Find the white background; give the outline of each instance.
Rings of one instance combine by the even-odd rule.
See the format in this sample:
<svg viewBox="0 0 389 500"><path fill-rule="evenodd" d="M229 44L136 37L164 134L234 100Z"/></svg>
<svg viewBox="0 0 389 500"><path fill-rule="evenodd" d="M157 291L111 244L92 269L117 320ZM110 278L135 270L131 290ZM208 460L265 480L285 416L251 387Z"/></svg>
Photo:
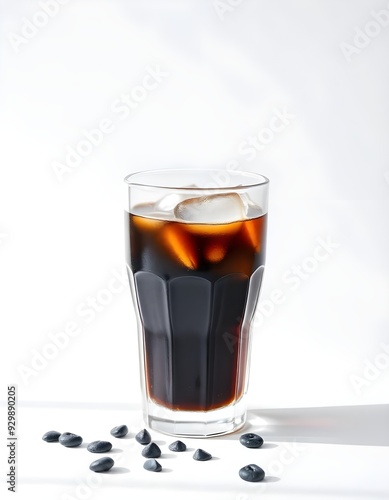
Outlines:
<svg viewBox="0 0 389 500"><path fill-rule="evenodd" d="M45 21L39 1L1 1L0 94L1 103L0 202L1 399L5 400L6 384L18 384L20 406L135 409L140 407L135 318L127 285L120 288L90 322L80 314L88 297L103 296L115 273L124 275L123 208L123 177L132 171L160 167L226 167L231 164L268 176L271 180L267 265L254 335L249 405L251 409L388 404L389 360L382 346L389 345L389 258L388 218L389 212L388 71L389 28L373 22L372 10L389 12L388 2L369 0L348 1L264 0L225 1L228 11L208 0L68 1ZM83 130L97 129L102 119L111 120L111 132L75 167L59 176L52 165L65 162L66 152L84 139ZM141 83L151 66L167 74L125 118L111 106ZM268 127L276 113L282 111L289 116L288 123L269 140L250 162L241 145ZM336 246L326 260L295 281L296 289L286 279L296 267L310 262L320 238ZM79 333L61 348L49 351L50 335L63 331L69 323L76 323ZM281 304L268 305L277 288L284 299ZM44 25L28 31L25 24L33 20ZM30 38L17 39L27 30Z"/></svg>

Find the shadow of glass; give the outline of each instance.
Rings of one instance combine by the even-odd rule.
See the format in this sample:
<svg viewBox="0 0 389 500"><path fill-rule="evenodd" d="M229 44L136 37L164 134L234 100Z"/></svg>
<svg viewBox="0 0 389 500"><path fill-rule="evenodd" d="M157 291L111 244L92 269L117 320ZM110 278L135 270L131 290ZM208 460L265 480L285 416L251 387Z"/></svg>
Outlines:
<svg viewBox="0 0 389 500"><path fill-rule="evenodd" d="M389 446L389 433L388 429L389 417L389 405L383 404L381 405L347 406L304 408L264 409L255 409L248 412L248 420L251 429L260 434L265 440L293 442L291 441L334 444L377 446Z"/></svg>
<svg viewBox="0 0 389 500"><path fill-rule="evenodd" d="M294 441L333 444L380 446L389 446L389 433L388 429L389 415L389 404L342 406L328 407L267 409L253 409L249 411L247 421L243 427L234 433L212 438L218 440L234 440L242 434L249 431L262 434L265 440L290 442ZM25 408L62 408L67 409L110 410L114 408L120 410L130 410L139 413L140 405L111 404L98 402L92 403L37 401L20 401L19 406ZM133 435L128 434L124 439L132 439ZM79 448L86 448L88 443L83 443Z"/></svg>

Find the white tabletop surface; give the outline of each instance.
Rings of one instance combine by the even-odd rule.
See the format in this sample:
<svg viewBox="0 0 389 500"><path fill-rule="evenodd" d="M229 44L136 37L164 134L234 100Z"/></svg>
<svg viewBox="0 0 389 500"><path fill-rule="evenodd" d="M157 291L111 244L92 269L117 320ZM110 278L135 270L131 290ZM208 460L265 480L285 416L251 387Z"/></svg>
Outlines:
<svg viewBox="0 0 389 500"><path fill-rule="evenodd" d="M152 437L162 450L160 461L163 469L159 474L143 470L142 446L135 441L134 436L143 426L141 412L137 409L117 404L21 404L19 410L18 471L18 492L21 498L59 499L64 500L90 498L149 498L153 495L172 498L204 498L240 500L259 498L283 499L288 498L358 499L362 500L387 499L389 492L388 464L389 460L389 405L262 410L249 410L247 425L243 430L232 435L209 439L182 439L188 446L186 453L169 452L168 446L176 438L151 431ZM103 455L115 459L115 467L108 473L97 474L89 470L89 464L100 456L87 451L86 444L97 439L108 440L114 444L111 452ZM79 448L66 448L58 443L46 443L40 438L48 430L79 433L85 441ZM239 468L254 462L266 471L265 480L259 483L245 483L238 475ZM239 436L243 431L258 432L266 441L261 449L248 449L239 444ZM214 458L207 462L196 462L191 458L196 448L202 448L211 453ZM129 434L123 439L113 438L110 434L110 428L126 423L129 428Z"/></svg>

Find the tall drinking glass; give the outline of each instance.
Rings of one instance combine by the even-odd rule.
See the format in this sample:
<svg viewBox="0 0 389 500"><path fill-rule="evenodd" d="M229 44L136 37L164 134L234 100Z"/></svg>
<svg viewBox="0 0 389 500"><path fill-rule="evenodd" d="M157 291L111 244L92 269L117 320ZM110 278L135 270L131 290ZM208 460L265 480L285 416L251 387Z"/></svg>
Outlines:
<svg viewBox="0 0 389 500"><path fill-rule="evenodd" d="M149 427L171 435L204 437L232 432L244 424L246 416L245 396L248 382L250 350L250 327L258 299L264 269L267 219L268 179L258 174L219 170L159 170L131 174L125 178L128 194L125 218L126 244L126 261L138 322L141 379L145 422Z"/></svg>

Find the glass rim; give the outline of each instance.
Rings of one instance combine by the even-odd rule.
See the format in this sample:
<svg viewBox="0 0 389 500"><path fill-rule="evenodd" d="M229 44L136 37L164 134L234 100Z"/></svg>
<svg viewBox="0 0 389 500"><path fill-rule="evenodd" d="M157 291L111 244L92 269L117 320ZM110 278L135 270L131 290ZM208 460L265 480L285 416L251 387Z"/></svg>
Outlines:
<svg viewBox="0 0 389 500"><path fill-rule="evenodd" d="M258 173L241 170L230 170L221 168L219 169L214 168L208 169L203 168L199 169L180 168L169 168L165 169L154 169L138 171L127 175L123 181L129 186L167 190L192 191L238 191L256 187L265 186L269 183L269 179L263 175ZM247 182L241 183L228 183L228 185L214 186L184 186L170 182L164 183L160 181L146 182L141 180L142 176L146 176L151 174L157 175L172 174L177 173L177 175L183 174L191 174L202 173L210 178L210 185L215 183L211 176L213 174L219 174L223 172L233 177L245 178Z"/></svg>

